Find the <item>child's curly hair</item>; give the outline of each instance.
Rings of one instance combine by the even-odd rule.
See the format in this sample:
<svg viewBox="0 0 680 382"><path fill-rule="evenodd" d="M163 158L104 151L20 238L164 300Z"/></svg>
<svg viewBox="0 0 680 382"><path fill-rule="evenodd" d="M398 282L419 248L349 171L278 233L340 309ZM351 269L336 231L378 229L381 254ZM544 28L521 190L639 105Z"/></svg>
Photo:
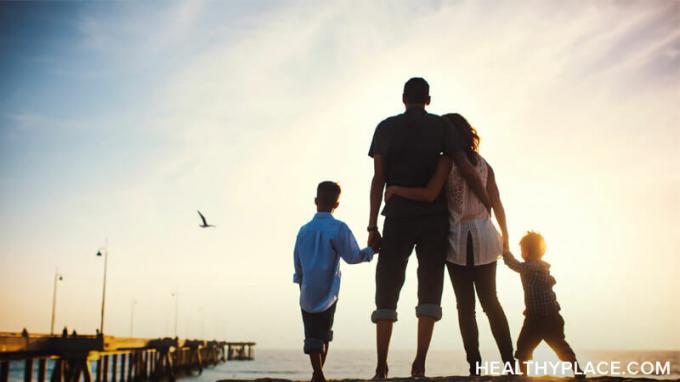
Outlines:
<svg viewBox="0 0 680 382"><path fill-rule="evenodd" d="M533 260L540 260L543 256L546 250L546 244L544 238L540 233L533 231L528 231L525 235L520 241L520 246L525 253L527 254L527 258Z"/></svg>

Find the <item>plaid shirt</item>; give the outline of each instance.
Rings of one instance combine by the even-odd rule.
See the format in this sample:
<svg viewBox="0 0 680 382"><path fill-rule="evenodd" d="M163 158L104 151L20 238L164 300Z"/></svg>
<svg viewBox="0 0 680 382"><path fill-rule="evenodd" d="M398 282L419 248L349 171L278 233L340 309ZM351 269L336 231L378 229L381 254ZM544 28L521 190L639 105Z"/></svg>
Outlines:
<svg viewBox="0 0 680 382"><path fill-rule="evenodd" d="M508 253L504 257L504 261L507 266L521 275L521 279L524 291L525 308L524 315L551 315L559 312L560 307L552 287L556 282L554 278L549 272L550 264L540 260L523 262L518 261L515 257Z"/></svg>

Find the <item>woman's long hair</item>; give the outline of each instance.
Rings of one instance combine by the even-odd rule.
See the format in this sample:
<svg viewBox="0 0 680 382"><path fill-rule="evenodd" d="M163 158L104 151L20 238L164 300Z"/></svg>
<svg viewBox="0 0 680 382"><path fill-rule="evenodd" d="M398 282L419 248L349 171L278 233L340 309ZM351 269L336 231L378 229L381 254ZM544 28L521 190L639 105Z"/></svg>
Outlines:
<svg viewBox="0 0 680 382"><path fill-rule="evenodd" d="M443 117L449 120L453 125L455 130L462 142L463 149L472 164L476 165L478 161L478 156L480 139L475 128L471 126L467 120L461 115L457 113L451 113L443 115Z"/></svg>

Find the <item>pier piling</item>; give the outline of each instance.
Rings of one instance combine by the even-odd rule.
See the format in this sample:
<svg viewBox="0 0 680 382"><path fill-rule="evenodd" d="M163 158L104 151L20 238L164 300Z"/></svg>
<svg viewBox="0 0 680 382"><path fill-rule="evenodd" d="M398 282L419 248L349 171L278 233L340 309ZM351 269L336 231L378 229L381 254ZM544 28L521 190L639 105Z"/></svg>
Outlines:
<svg viewBox="0 0 680 382"><path fill-rule="evenodd" d="M237 360L253 360L255 342L236 342L189 340L180 340L176 338L149 339L78 335L67 336L35 335L30 336L26 333L0 333L0 382L9 382L12 371L10 362L23 362L23 382L45 382L48 377L51 382L134 382L157 381L163 379L174 381L176 376L196 373L200 375L205 367L213 366L223 362ZM92 362L96 363L94 376L92 369ZM34 374L37 362L37 376Z"/></svg>

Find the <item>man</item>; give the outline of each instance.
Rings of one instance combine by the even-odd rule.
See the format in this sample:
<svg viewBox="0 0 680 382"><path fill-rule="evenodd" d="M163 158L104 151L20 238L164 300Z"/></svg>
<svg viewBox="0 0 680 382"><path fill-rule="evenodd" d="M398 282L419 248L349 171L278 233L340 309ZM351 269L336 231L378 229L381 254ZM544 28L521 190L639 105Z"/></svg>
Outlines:
<svg viewBox="0 0 680 382"><path fill-rule="evenodd" d="M376 128L369 152L374 161L374 174L371 185L369 225L369 246L381 239L381 249L376 271L376 308L371 317L376 326L377 348L377 363L375 379L387 378L388 372L387 358L393 323L398 320L396 310L400 291L403 286L408 259L415 246L418 263L418 305L415 310L418 321L418 340L416 357L412 365L412 376L419 377L425 375L425 361L435 322L441 319L441 297L443 285L448 229L448 214L445 199L442 193L432 202L420 202L394 197L387 201L382 213L385 217L382 240L377 225L377 220L385 185L396 185L408 187L424 187L437 171L448 174L454 160L473 190L488 207L490 203L481 181L461 150L453 128L444 118L425 112L425 106L430 104L429 85L423 78L412 78L405 83L402 99L406 109L405 113L385 119Z"/></svg>

